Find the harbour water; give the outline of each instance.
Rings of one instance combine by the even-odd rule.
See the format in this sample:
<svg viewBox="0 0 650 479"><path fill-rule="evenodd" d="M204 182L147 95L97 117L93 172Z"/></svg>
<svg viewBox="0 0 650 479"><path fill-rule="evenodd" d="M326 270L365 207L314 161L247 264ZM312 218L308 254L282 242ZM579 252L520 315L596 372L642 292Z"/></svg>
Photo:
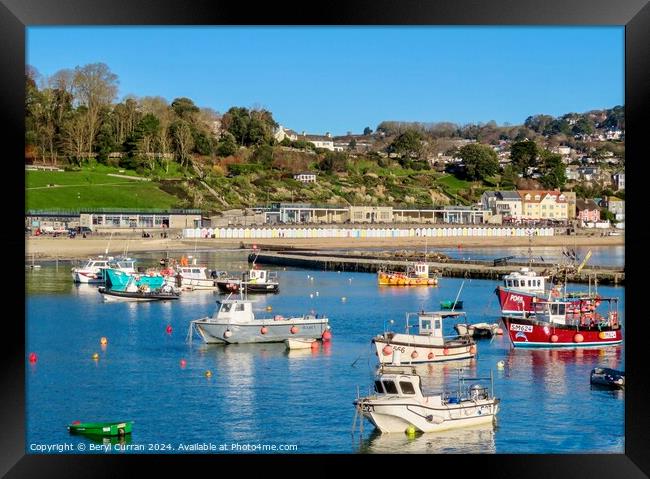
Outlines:
<svg viewBox="0 0 650 479"><path fill-rule="evenodd" d="M441 300L454 299L463 280L443 277L438 287L378 287L375 274L279 269L280 294L254 297L257 317L315 312L329 316L334 339L315 350L286 352L284 344L207 346L196 335L191 343L186 340L190 321L212 313L221 294L205 291L185 292L177 302L147 303L102 303L96 286L72 284L68 264L61 262L26 271L26 351L37 353L38 362L26 365L26 453L39 453L32 445L72 443L76 452L100 452L89 438L70 436L65 426L74 421L133 420L133 434L125 441L138 453L210 452L215 453L249 452L342 453L377 452L458 453L624 453L624 393L590 389L589 373L596 365L624 370L624 345L602 349L514 351L506 335L479 341L477 359L457 364L450 363L425 366L424 386L432 391L455 387L459 366L469 375L494 375L495 392L502 402L496 426L421 435L411 438L404 434L380 435L365 421L363 436L350 434L354 413L352 403L359 387L362 394L368 393L377 360L369 340L394 320L393 329L402 329L406 311L437 310ZM499 313L494 281L466 280L461 295L470 322L497 321ZM198 261L218 270L245 271L247 251L197 253ZM619 311L624 328L624 287L602 287L600 295L620 297ZM158 254L138 256L142 263L156 264ZM584 290L586 285L574 285L567 289ZM496 369L499 360L505 361L505 369ZM107 337L108 345L100 345L101 337Z"/></svg>

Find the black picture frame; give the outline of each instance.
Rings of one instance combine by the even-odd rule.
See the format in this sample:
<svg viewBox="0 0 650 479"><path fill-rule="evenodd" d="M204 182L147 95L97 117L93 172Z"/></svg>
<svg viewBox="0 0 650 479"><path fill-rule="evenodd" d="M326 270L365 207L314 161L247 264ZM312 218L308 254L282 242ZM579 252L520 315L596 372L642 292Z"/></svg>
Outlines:
<svg viewBox="0 0 650 479"><path fill-rule="evenodd" d="M85 1L81 0L0 0L0 35L3 47L0 52L2 128L5 176L5 201L11 205L4 217L10 218L11 230L4 235L5 248L10 251L11 267L5 270L8 278L16 278L25 267L19 253L24 250L23 238L17 237L24 224L24 203L14 200L24 198L24 184L11 178L23 178L24 98L25 27L33 25L274 25L625 25L625 80L626 136L628 216L641 219L626 224L626 292L626 343L625 454L542 455L440 456L419 462L411 470L411 463L394 463L394 474L431 472L436 473L449 466L463 474L497 475L501 477L630 477L647 477L650 473L650 423L646 400L649 396L647 358L642 329L646 314L642 299L647 261L644 246L650 243L649 233L643 222L643 206L647 205L642 193L644 150L650 99L650 6L646 0L544 0L516 0L500 1L452 0L391 2L382 0L317 4L311 8L296 2L253 4L220 1L118 0ZM19 315L25 304L13 299L25 294L23 282L7 280L5 304L6 312L2 321L2 352L0 430L0 473L12 477L111 477L127 474L136 462L146 467L149 473L159 470L170 472L178 465L185 471L188 462L214 469L215 474L230 465L316 467L325 472L331 464L339 469L340 463L380 466L366 469L368 474L391 474L374 456L221 456L199 455L177 456L25 455L25 329ZM579 55L579 48L568 47L562 55ZM531 428L530 440L535 441L535 431Z"/></svg>

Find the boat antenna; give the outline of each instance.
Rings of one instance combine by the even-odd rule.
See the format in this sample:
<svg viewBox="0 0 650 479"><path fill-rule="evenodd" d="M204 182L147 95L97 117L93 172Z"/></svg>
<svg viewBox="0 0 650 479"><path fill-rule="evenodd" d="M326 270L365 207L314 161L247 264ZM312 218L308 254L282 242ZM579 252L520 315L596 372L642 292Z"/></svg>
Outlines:
<svg viewBox="0 0 650 479"><path fill-rule="evenodd" d="M105 255L108 255L109 247L110 247L110 243L112 238L113 232L111 232L107 246L105 250Z"/></svg>
<svg viewBox="0 0 650 479"><path fill-rule="evenodd" d="M453 312L455 308L459 297L461 292L464 285L465 280L463 280L460 287L453 304L452 307L451 311Z"/></svg>

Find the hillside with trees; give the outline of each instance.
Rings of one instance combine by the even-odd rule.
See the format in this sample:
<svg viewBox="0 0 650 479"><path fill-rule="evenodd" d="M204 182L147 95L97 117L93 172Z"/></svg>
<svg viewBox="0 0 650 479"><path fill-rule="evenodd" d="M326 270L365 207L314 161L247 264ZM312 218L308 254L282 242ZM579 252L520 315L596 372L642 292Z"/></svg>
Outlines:
<svg viewBox="0 0 650 479"><path fill-rule="evenodd" d="M93 187L94 206L104 194L107 205L132 207L125 189L140 191L137 205L142 207L150 197L152 204L218 210L259 205L271 202L309 202L317 204L364 204L418 206L474 203L485 189L508 189L523 185L550 188L574 187L579 196L603 192L607 187L596 182L570 183L565 174L567 164L582 164L586 158L603 167L622 168L624 164L624 144L622 138L602 140L604 133L625 128L623 107L560 116L533 115L520 125L434 123L382 121L374 130L366 125L362 134L334 137L338 152L318 148L305 137L276 139L279 124L267 109L233 106L223 113L195 104L191 98L181 97L169 101L159 96L117 98L119 79L106 64L96 63L59 71L46 78L29 66L26 73L26 121L25 158L27 163L56 166L67 171L42 173L27 172L27 208L45 205L55 208L90 206L76 188L57 188L64 185ZM304 184L294 180L293 175L307 170L318 174L317 183ZM74 175L106 175L92 184L69 182ZM114 174L150 179L147 185L142 182L116 181ZM557 154L559 145L571 149L571 156ZM47 186L33 186L43 180Z"/></svg>

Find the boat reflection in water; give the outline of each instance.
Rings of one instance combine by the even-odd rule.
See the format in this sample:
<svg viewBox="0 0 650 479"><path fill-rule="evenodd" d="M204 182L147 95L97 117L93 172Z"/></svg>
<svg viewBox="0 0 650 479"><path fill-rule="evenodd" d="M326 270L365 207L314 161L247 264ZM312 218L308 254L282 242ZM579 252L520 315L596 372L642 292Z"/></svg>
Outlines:
<svg viewBox="0 0 650 479"><path fill-rule="evenodd" d="M364 453L422 453L443 454L447 453L456 454L496 454L495 437L495 428L492 424L483 425L432 433L426 433L414 435L400 434L382 434L376 430L371 433L369 437L362 439L357 452Z"/></svg>

